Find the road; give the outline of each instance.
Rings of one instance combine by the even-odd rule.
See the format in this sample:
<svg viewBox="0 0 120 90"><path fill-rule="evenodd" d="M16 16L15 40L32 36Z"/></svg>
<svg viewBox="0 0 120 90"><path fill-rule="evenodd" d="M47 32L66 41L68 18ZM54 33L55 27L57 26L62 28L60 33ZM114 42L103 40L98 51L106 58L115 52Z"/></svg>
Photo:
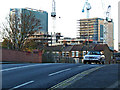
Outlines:
<svg viewBox="0 0 120 90"><path fill-rule="evenodd" d="M12 89L23 88L47 88L47 89L56 87L61 88L62 88L66 87L71 88L71 86L69 85L72 85L77 81L86 76L92 75L90 74L94 72L95 72L100 69L108 66L106 65L88 64L68 64L62 63L64 64L58 63L53 63L55 64L50 63L46 63L44 64L3 64L2 66L2 70L0 72L2 72L2 88L8 88L12 90ZM66 85L64 85L68 83L66 82L70 82L72 84ZM79 85L74 88L79 88ZM113 83L109 83L110 85ZM115 80L117 79L116 77ZM72 87L73 88L75 87Z"/></svg>

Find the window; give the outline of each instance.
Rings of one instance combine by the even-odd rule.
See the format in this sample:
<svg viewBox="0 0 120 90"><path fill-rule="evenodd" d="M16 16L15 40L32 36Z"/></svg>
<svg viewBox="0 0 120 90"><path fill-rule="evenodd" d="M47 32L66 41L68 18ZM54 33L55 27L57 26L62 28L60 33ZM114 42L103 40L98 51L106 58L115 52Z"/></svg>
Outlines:
<svg viewBox="0 0 120 90"><path fill-rule="evenodd" d="M56 53L54 52L53 52L54 54Z"/></svg>
<svg viewBox="0 0 120 90"><path fill-rule="evenodd" d="M59 52L55 52L58 54L59 54Z"/></svg>
<svg viewBox="0 0 120 90"><path fill-rule="evenodd" d="M74 57L74 51L72 51L72 57Z"/></svg>
<svg viewBox="0 0 120 90"><path fill-rule="evenodd" d="M86 55L86 51L83 51L83 56Z"/></svg>
<svg viewBox="0 0 120 90"><path fill-rule="evenodd" d="M69 52L66 52L66 56L69 56Z"/></svg>
<svg viewBox="0 0 120 90"><path fill-rule="evenodd" d="M87 55L100 55L102 54L98 51L89 51Z"/></svg>
<svg viewBox="0 0 120 90"><path fill-rule="evenodd" d="M100 25L100 38L103 39L103 25Z"/></svg>
<svg viewBox="0 0 120 90"><path fill-rule="evenodd" d="M46 54L47 52L47 54L51 52L47 51Z"/></svg>
<svg viewBox="0 0 120 90"><path fill-rule="evenodd" d="M62 56L64 57L65 56L65 52L62 52Z"/></svg>
<svg viewBox="0 0 120 90"><path fill-rule="evenodd" d="M76 57L78 57L78 53L80 52L76 51Z"/></svg>

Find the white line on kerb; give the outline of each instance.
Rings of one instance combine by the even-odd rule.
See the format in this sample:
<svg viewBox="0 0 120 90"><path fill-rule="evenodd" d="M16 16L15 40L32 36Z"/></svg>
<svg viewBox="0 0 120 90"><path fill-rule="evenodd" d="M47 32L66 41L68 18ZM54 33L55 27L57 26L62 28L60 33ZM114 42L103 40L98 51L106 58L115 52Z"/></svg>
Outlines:
<svg viewBox="0 0 120 90"><path fill-rule="evenodd" d="M62 72L64 72L72 69L70 68L63 70L53 73L52 73L47 76L51 76Z"/></svg>
<svg viewBox="0 0 120 90"><path fill-rule="evenodd" d="M38 65L34 65L22 66L11 68L0 70L0 72L3 71L7 71L17 69L28 67L40 65L41 64L36 64Z"/></svg>
<svg viewBox="0 0 120 90"><path fill-rule="evenodd" d="M23 84L16 86L11 89L8 90L11 90L21 87L34 82L35 81L30 81L28 82L27 82Z"/></svg>
<svg viewBox="0 0 120 90"><path fill-rule="evenodd" d="M120 81L116 81L115 83L108 87L107 88L118 88L119 84L120 86ZM106 90L107 90L108 89L106 89Z"/></svg>

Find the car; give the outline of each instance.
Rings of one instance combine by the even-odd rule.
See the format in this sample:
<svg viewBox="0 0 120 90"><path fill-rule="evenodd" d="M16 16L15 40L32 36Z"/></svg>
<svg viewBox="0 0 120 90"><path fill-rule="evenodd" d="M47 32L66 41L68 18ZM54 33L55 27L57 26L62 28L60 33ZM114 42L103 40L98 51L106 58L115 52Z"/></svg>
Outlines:
<svg viewBox="0 0 120 90"><path fill-rule="evenodd" d="M116 63L120 63L120 53L114 53L114 57L116 61Z"/></svg>
<svg viewBox="0 0 120 90"><path fill-rule="evenodd" d="M87 55L84 56L83 61L84 64L88 63L89 64L94 63L98 64L96 63L103 64L105 63L105 56L99 51L88 51Z"/></svg>

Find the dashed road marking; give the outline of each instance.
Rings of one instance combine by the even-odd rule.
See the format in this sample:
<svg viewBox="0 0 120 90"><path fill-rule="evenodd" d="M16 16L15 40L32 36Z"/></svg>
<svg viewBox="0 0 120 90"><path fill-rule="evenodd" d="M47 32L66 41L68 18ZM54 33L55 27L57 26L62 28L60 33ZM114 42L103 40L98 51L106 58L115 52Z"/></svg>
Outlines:
<svg viewBox="0 0 120 90"><path fill-rule="evenodd" d="M86 65L77 66L81 68L82 67L86 66L95 67L99 66L101 65L91 64L84 64Z"/></svg>
<svg viewBox="0 0 120 90"><path fill-rule="evenodd" d="M77 66L80 68L88 65L80 65L82 66Z"/></svg>
<svg viewBox="0 0 120 90"><path fill-rule="evenodd" d="M52 73L47 76L51 76L59 73L61 73L72 69L70 68L63 70L53 73Z"/></svg>
<svg viewBox="0 0 120 90"><path fill-rule="evenodd" d="M22 66L10 68L6 69L0 70L0 72L4 71L8 71L17 69L29 67L42 65L51 65L49 64L36 64L32 65Z"/></svg>
<svg viewBox="0 0 120 90"><path fill-rule="evenodd" d="M8 90L11 90L16 89L26 85L34 82L35 81L30 81L25 83L24 83L20 85L16 86L11 89Z"/></svg>

